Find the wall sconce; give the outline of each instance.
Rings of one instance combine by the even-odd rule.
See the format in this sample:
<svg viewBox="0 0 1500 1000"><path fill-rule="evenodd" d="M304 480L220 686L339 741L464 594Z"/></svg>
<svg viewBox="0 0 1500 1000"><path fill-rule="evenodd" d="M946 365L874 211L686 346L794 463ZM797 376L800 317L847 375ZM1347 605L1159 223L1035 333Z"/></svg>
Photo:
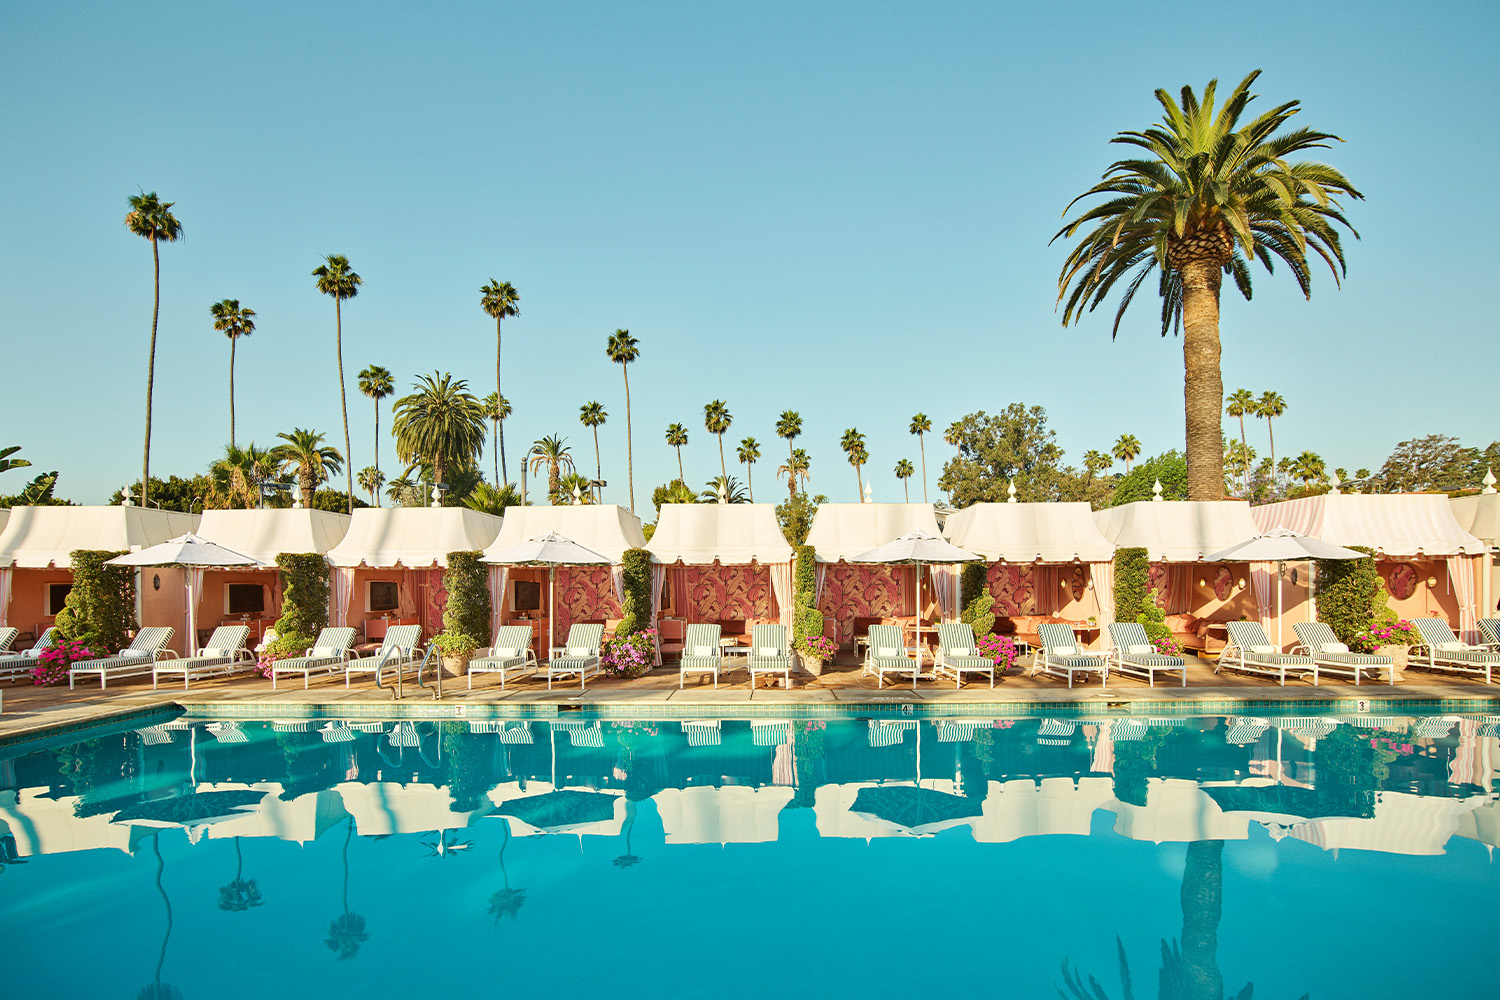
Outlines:
<svg viewBox="0 0 1500 1000"><path fill-rule="evenodd" d="M1206 579L1200 578L1198 581L1198 587L1202 588L1207 586L1207 582Z"/></svg>
<svg viewBox="0 0 1500 1000"><path fill-rule="evenodd" d="M1247 581L1243 577L1237 580L1236 585L1237 589L1245 589Z"/></svg>
<svg viewBox="0 0 1500 1000"><path fill-rule="evenodd" d="M159 574L154 574L152 582L154 590L159 590L161 585L161 578Z"/></svg>
<svg viewBox="0 0 1500 1000"><path fill-rule="evenodd" d="M1065 590L1069 589L1069 585L1068 580L1064 579L1060 581L1060 589Z"/></svg>
<svg viewBox="0 0 1500 1000"><path fill-rule="evenodd" d="M1427 585L1430 589L1436 587L1438 582L1436 576L1430 576L1427 580Z"/></svg>
<svg viewBox="0 0 1500 1000"><path fill-rule="evenodd" d="M1294 568L1291 572L1290 577L1290 582L1295 587L1298 583L1298 570Z"/></svg>

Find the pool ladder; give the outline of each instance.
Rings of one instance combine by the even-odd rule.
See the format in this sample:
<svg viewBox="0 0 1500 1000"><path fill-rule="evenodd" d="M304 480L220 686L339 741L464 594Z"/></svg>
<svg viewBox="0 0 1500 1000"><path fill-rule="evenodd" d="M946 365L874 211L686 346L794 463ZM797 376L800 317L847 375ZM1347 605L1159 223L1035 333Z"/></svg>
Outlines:
<svg viewBox="0 0 1500 1000"><path fill-rule="evenodd" d="M430 689L433 700L442 700L442 690L443 672L440 652L435 644L430 644L426 649L417 671L416 686ZM396 683L393 693L394 700L401 700L404 696L403 671L398 667L396 674ZM436 686L431 687L423 681L423 674L428 668L431 663Z"/></svg>

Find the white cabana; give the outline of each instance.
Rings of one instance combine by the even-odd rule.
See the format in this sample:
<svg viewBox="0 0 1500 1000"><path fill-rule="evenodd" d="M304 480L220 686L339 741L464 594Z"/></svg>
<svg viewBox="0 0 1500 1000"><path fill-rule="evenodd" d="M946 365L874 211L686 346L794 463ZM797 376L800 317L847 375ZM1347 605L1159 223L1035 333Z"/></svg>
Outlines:
<svg viewBox="0 0 1500 1000"><path fill-rule="evenodd" d="M931 504L921 503L828 503L820 506L812 521L806 543L814 548L818 561L831 563L850 558L917 530L921 530L933 535L941 535Z"/></svg>
<svg viewBox="0 0 1500 1000"><path fill-rule="evenodd" d="M112 824L113 811L80 816L81 797L69 795L53 797L47 787L0 790L0 823L14 837L15 853L21 857L115 848L132 854L138 842L150 836L148 828Z"/></svg>
<svg viewBox="0 0 1500 1000"><path fill-rule="evenodd" d="M1113 793L1113 779L1106 777L1050 777L1039 779L1024 778L989 782L982 815L973 825L973 840L983 843L1005 843L1032 836L1053 835L1089 836L1095 810L1116 808L1117 803Z"/></svg>
<svg viewBox="0 0 1500 1000"><path fill-rule="evenodd" d="M209 510L204 512L196 532L200 538L253 557L262 563L274 564L277 555L285 553L328 553L347 535L352 520L349 515L314 509L298 508L277 509Z"/></svg>
<svg viewBox="0 0 1500 1000"><path fill-rule="evenodd" d="M356 832L361 836L378 836L462 829L494 809L487 799L475 810L461 811L453 809L453 800L449 787L420 782L346 782L335 786L343 807L354 820Z"/></svg>
<svg viewBox="0 0 1500 1000"><path fill-rule="evenodd" d="M854 557L916 531L941 535L931 504L922 503L829 503L820 506L811 523L807 543L816 553L816 599L819 608L833 625L834 641L848 641L853 634L855 618L897 616L907 613L903 604L916 600L915 582L903 579L912 573L893 567L854 564ZM930 566L929 571L942 618L957 617L958 569L948 566ZM920 614L923 608L913 607L911 613Z"/></svg>
<svg viewBox="0 0 1500 1000"><path fill-rule="evenodd" d="M646 547L653 559L653 624L662 605L662 595L669 567L677 566L678 585L674 587L673 610L680 614L695 612L704 618L763 618L774 603L779 620L790 632L793 595L791 565L793 550L783 535L772 504L669 504L662 504L655 532ZM769 588L755 579L762 570L769 575Z"/></svg>
<svg viewBox="0 0 1500 1000"><path fill-rule="evenodd" d="M1475 825L1464 821L1475 811L1488 804L1488 796L1475 796L1465 799L1418 795L1406 792L1379 791L1372 818L1338 817L1314 819L1292 824L1283 834L1328 850L1351 849L1403 855L1438 855L1446 853L1446 845L1451 838Z"/></svg>
<svg viewBox="0 0 1500 1000"><path fill-rule="evenodd" d="M1500 493L1494 492L1494 487L1486 487L1486 492L1476 495L1454 498L1449 502L1452 512L1460 527L1489 548L1491 555L1488 571L1481 574L1480 618L1494 616L1500 595Z"/></svg>
<svg viewBox="0 0 1500 1000"><path fill-rule="evenodd" d="M1148 559L1153 562L1197 562L1206 559L1208 555L1248 540L1262 531L1251 517L1251 509L1246 501L1227 500L1223 501L1141 501L1103 509L1093 515L1101 534L1117 548L1138 547L1147 549Z"/></svg>

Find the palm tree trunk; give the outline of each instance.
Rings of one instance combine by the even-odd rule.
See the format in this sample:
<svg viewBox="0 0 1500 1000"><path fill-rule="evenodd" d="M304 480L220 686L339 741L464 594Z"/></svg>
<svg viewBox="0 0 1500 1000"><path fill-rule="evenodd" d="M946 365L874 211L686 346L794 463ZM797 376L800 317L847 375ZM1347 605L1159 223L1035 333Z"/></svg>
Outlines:
<svg viewBox="0 0 1500 1000"><path fill-rule="evenodd" d="M1266 418L1268 425L1268 433L1270 444L1270 457L1271 467L1274 475L1275 468L1274 447L1274 434L1272 424L1274 418L1268 415Z"/></svg>
<svg viewBox="0 0 1500 1000"><path fill-rule="evenodd" d="M379 416L380 400L377 396L374 400L375 413L374 464L377 474L379 471L378 445L379 441ZM371 491L375 506L381 506L377 489Z"/></svg>
<svg viewBox="0 0 1500 1000"><path fill-rule="evenodd" d="M788 440L789 453L788 474L788 485L790 495L794 497L797 491L796 486L797 474L795 471L795 451L792 446L793 439L789 437Z"/></svg>
<svg viewBox="0 0 1500 1000"><path fill-rule="evenodd" d="M628 365L622 364L622 374L624 378L627 412L627 447L629 500L631 513L635 514L633 488L633 464L632 431L630 397L628 378Z"/></svg>
<svg viewBox="0 0 1500 1000"><path fill-rule="evenodd" d="M501 319L497 316L497 358L496 363L497 407L503 397L501 390ZM500 467L503 468L508 482L508 465L505 461L503 431L503 421L498 421L498 436L500 456ZM497 487L504 485L499 479L499 473L497 470Z"/></svg>
<svg viewBox="0 0 1500 1000"><path fill-rule="evenodd" d="M596 450L596 482L602 479L602 461L600 455L600 451L598 438L597 425L592 427ZM599 488L596 484L594 490L596 498L596 502L602 502L602 495Z"/></svg>
<svg viewBox="0 0 1500 1000"><path fill-rule="evenodd" d="M1192 841L1188 846L1180 896L1183 919L1181 938L1182 959L1187 982L1186 996L1192 1000L1205 1000L1223 998L1223 982L1216 955L1218 927L1222 912L1222 863L1223 841Z"/></svg>
<svg viewBox="0 0 1500 1000"><path fill-rule="evenodd" d="M909 483L908 479L902 478L903 485L905 492L905 502L910 504L909 493Z"/></svg>
<svg viewBox="0 0 1500 1000"><path fill-rule="evenodd" d="M353 463L349 432L344 375L342 364L341 321L341 297L336 295L336 350L339 374L339 382L345 446L344 459L346 471L346 513L352 514L352 496L353 492L352 469Z"/></svg>
<svg viewBox="0 0 1500 1000"><path fill-rule="evenodd" d="M924 435L919 432L919 448L921 455L922 470L924 479L923 486L923 493L924 503L929 502L927 488L927 477L925 463L925 446ZM908 492L908 503L909 501L909 490Z"/></svg>
<svg viewBox="0 0 1500 1000"><path fill-rule="evenodd" d="M304 465L299 468L299 491L303 506L309 509L313 508L313 503L316 486L311 466Z"/></svg>
<svg viewBox="0 0 1500 1000"><path fill-rule="evenodd" d="M747 485L750 503L754 503L753 494L753 462L747 462Z"/></svg>
<svg viewBox="0 0 1500 1000"><path fill-rule="evenodd" d="M437 488L437 484L446 484L446 458L440 449L433 457L433 476L435 499L440 499L442 493Z"/></svg>
<svg viewBox="0 0 1500 1000"><path fill-rule="evenodd" d="M1242 446L1243 473L1244 487L1246 495L1245 499L1249 500L1249 493L1250 489L1249 476L1250 469L1247 442L1244 424L1244 416L1242 411L1238 418L1241 432Z"/></svg>
<svg viewBox="0 0 1500 1000"><path fill-rule="evenodd" d="M676 451L679 464L679 480L685 484L685 476L683 469L681 457L680 446L675 446Z"/></svg>
<svg viewBox="0 0 1500 1000"><path fill-rule="evenodd" d="M863 490L861 466L855 465L857 477L857 498L856 502L863 502L864 495Z"/></svg>
<svg viewBox="0 0 1500 1000"><path fill-rule="evenodd" d="M237 338L231 337L231 354L229 388L229 401L231 416L231 448L235 447L236 441L234 391L234 367Z"/></svg>
<svg viewBox="0 0 1500 1000"><path fill-rule="evenodd" d="M1189 500L1220 501L1224 496L1221 420L1223 388L1220 366L1219 307L1221 269L1209 259L1195 259L1184 265L1180 273L1183 287L1183 346L1185 366L1185 413Z"/></svg>
<svg viewBox="0 0 1500 1000"><path fill-rule="evenodd" d="M721 460L721 476L723 477L727 488L727 469L725 462L723 451L723 446L722 433L718 433L718 447Z"/></svg>
<svg viewBox="0 0 1500 1000"><path fill-rule="evenodd" d="M149 490L149 460L152 420L152 399L154 384L154 360L159 314L159 248L157 240L153 235L152 240L154 280L154 294L153 315L149 350L143 471L140 495L141 507L147 506Z"/></svg>
<svg viewBox="0 0 1500 1000"><path fill-rule="evenodd" d="M497 488L502 485L499 476L499 451L498 447L499 423L497 419L492 419L492 456L494 463L494 478Z"/></svg>

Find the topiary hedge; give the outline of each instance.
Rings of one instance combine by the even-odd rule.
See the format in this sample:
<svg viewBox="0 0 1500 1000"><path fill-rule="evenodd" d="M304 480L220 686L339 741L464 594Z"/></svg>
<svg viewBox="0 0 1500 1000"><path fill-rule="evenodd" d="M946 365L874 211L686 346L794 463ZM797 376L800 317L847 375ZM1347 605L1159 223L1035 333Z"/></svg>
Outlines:
<svg viewBox="0 0 1500 1000"><path fill-rule="evenodd" d="M649 552L641 548L633 548L624 552L622 560L624 577L623 584L622 620L616 631L618 637L645 630L651 624L651 606L652 564Z"/></svg>
<svg viewBox="0 0 1500 1000"><path fill-rule="evenodd" d="M1126 547L1117 550L1114 561L1115 571L1114 595L1115 599L1115 620L1121 622L1133 622L1137 621L1146 602L1150 568L1147 549L1140 547Z"/></svg>
<svg viewBox="0 0 1500 1000"><path fill-rule="evenodd" d="M993 633L996 617L992 612L994 600L988 586L988 565L984 562L971 562L963 565L960 576L960 622L970 624L976 639Z"/></svg>
<svg viewBox="0 0 1500 1000"><path fill-rule="evenodd" d="M817 607L816 580L816 557L814 547L803 544L795 546L793 613L793 646L806 637L823 635L825 622L823 614Z"/></svg>
<svg viewBox="0 0 1500 1000"><path fill-rule="evenodd" d="M1331 627L1340 641L1349 644L1358 644L1360 638L1368 631L1376 611L1379 580L1372 549L1359 546L1351 547L1366 554L1364 558L1353 560L1317 560L1317 618Z"/></svg>
<svg viewBox="0 0 1500 1000"><path fill-rule="evenodd" d="M108 560L126 553L118 551L76 550L70 553L73 578L72 588L55 620L55 628L60 639L81 642L97 656L113 654L126 645L126 634L137 627L135 614L136 590L134 568L103 565Z"/></svg>
<svg viewBox="0 0 1500 1000"><path fill-rule="evenodd" d="M1171 655L1177 655L1180 651L1172 632L1165 624L1164 602L1157 589L1151 589L1134 620L1143 626L1152 645L1157 651Z"/></svg>
<svg viewBox="0 0 1500 1000"><path fill-rule="evenodd" d="M482 552L476 551L455 551L447 554L447 566L443 578L447 599L443 615L444 630L451 636L456 635L466 636L473 640L476 647L488 645L492 607L488 584L488 569L481 561Z"/></svg>
<svg viewBox="0 0 1500 1000"><path fill-rule="evenodd" d="M308 648L322 629L328 625L329 583L329 568L325 557L318 553L280 553L276 558L283 590L281 617L276 622L277 650L299 650Z"/></svg>

